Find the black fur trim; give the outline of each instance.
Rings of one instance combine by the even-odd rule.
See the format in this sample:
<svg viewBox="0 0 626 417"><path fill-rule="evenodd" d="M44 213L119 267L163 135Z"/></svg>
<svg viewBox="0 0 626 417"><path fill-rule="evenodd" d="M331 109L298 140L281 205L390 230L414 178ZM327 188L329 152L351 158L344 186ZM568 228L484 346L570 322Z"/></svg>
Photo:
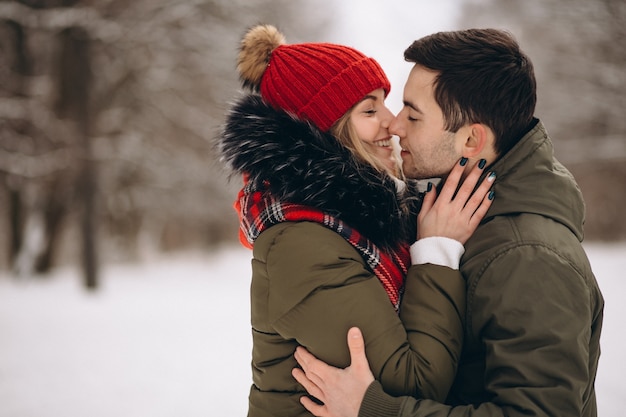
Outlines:
<svg viewBox="0 0 626 417"><path fill-rule="evenodd" d="M222 158L236 173L248 173L250 181L258 184L269 181L271 191L278 199L318 208L341 219L376 244L384 248L392 248L402 241L414 242L415 236L415 217L419 201L408 204L397 196L395 184L392 178L359 161L331 135L283 111L272 108L257 95L249 94L238 100L228 114L225 126L218 140L218 144Z"/></svg>

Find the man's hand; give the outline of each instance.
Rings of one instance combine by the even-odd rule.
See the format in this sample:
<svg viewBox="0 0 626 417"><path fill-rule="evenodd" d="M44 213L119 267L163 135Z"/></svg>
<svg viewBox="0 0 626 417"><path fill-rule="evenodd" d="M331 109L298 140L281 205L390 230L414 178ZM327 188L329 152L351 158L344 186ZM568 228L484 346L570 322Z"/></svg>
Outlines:
<svg viewBox="0 0 626 417"><path fill-rule="evenodd" d="M307 391L310 395L325 403L321 405L308 398L303 396L300 401L306 409L314 415L320 417L357 417L362 400L367 389L374 379L365 354L365 347L362 335L358 328L353 327L348 332L347 340L351 359L351 365L345 369L341 369L330 366L316 358L303 347L298 347L295 354L296 359L302 369L294 368L291 374Z"/></svg>

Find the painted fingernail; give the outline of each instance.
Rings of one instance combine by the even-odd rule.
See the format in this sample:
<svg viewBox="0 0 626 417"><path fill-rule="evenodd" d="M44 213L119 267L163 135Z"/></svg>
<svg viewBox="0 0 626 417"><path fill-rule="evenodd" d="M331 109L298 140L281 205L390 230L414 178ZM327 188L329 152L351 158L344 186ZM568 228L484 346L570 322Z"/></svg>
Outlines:
<svg viewBox="0 0 626 417"><path fill-rule="evenodd" d="M484 168L486 164L486 160L484 159L482 159L480 160L478 165L479 169L483 169Z"/></svg>
<svg viewBox="0 0 626 417"><path fill-rule="evenodd" d="M460 165L463 166L465 166L468 160L467 158L463 157L462 157L460 161Z"/></svg>
<svg viewBox="0 0 626 417"><path fill-rule="evenodd" d="M427 188L426 192L430 192L432 190L433 186L432 182L428 182L427 187Z"/></svg>
<svg viewBox="0 0 626 417"><path fill-rule="evenodd" d="M490 191L488 195L488 199L491 200L493 200L495 196L495 195L494 191Z"/></svg>
<svg viewBox="0 0 626 417"><path fill-rule="evenodd" d="M495 171L491 171L488 176L487 179L487 181L491 182L495 180L496 175Z"/></svg>

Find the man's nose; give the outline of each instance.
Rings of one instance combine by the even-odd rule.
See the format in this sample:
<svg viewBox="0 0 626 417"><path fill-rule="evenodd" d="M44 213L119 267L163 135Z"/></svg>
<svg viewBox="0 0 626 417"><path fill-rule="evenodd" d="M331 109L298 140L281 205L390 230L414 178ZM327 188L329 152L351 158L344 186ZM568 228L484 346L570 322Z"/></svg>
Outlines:
<svg viewBox="0 0 626 417"><path fill-rule="evenodd" d="M401 123L400 117L401 113L399 113L391 122L389 129L390 134L395 135L399 137L403 137L405 133L405 129L402 122Z"/></svg>

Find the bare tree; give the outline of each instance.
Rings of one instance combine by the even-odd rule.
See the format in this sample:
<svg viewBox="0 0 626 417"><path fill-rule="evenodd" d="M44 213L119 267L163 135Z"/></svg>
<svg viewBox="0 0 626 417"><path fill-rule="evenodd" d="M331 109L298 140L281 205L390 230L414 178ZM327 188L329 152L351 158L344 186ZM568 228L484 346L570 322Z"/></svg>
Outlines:
<svg viewBox="0 0 626 417"><path fill-rule="evenodd" d="M147 247L156 251L217 244L236 241L237 222L232 207L237 182L229 183L213 150L212 138L216 135L230 101L239 87L234 68L239 39L250 25L266 20L307 39L324 30L324 19L318 18L312 1L296 4L287 0L262 0L254 2L230 0L142 0L131 2L116 0L20 0L0 3L0 39L2 59L0 89L0 184L0 216L12 231L10 239L0 244L10 266L20 257L26 273L47 270L55 258L74 262L74 254L82 248L86 276L96 259L137 258ZM89 243L88 235L101 236Z"/></svg>

